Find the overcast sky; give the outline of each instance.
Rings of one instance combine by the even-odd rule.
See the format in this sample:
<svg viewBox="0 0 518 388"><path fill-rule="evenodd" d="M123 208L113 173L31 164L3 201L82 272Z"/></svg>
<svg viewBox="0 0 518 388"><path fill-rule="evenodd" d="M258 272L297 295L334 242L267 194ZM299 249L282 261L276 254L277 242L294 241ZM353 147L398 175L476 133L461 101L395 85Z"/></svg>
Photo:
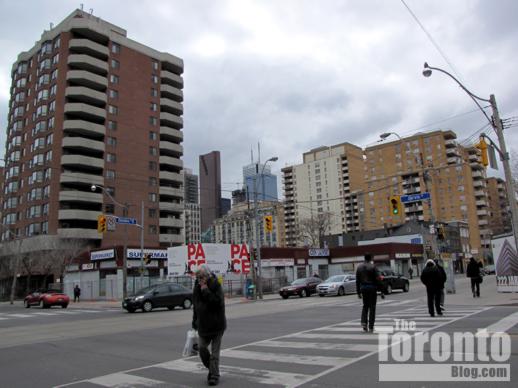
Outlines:
<svg viewBox="0 0 518 388"><path fill-rule="evenodd" d="M272 165L272 172L277 174L280 191L282 184L280 168L302 162L302 153L319 146L348 142L364 147L375 144L382 132L393 131L403 136L436 129L451 129L457 133L459 142L469 138L488 122L470 98L448 77L435 72L429 79L422 76L423 62L442 68L457 76L472 92L486 99L495 94L503 119L518 116L516 70L518 62L518 2L511 0L452 1L448 0L404 0L443 52L445 59L400 0L315 1L311 0L245 0L85 1L83 9L127 30L128 37L158 50L171 53L184 59L184 165L198 172L198 156L213 150L221 151L223 197L242 183L242 166L250 163L252 147L257 158L257 143L261 143L261 161L277 155L280 159ZM1 145L5 143L11 68L18 54L31 48L51 22L55 25L81 5L69 0L0 0L0 105ZM508 128L505 133L508 149L518 144L517 128Z"/></svg>

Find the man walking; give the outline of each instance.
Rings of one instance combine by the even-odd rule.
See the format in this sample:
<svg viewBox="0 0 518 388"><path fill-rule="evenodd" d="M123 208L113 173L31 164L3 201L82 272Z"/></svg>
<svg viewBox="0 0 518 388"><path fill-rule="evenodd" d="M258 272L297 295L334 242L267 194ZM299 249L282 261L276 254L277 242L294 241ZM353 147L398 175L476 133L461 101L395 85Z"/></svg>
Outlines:
<svg viewBox="0 0 518 388"><path fill-rule="evenodd" d="M471 257L466 270L467 277L469 277L471 281L471 288L474 299L476 297L480 297L480 283L482 282L481 271L480 265L476 261L473 257Z"/></svg>
<svg viewBox="0 0 518 388"><path fill-rule="evenodd" d="M226 327L225 304L223 290L215 274L211 273L210 268L204 264L196 272L196 279L193 291L193 316L192 327L198 331L199 340L198 344L200 356L203 365L209 369L207 380L209 385L214 386L218 384L220 376L219 365L220 350L222 337ZM209 352L209 344L212 348Z"/></svg>
<svg viewBox="0 0 518 388"><path fill-rule="evenodd" d="M429 259L426 263L425 267L421 274L421 279L422 283L426 286L427 294L427 300L429 313L431 317L435 317L435 310L439 316L443 316L442 310L440 305L441 293L441 285L444 286L445 280L433 260Z"/></svg>
<svg viewBox="0 0 518 388"><path fill-rule="evenodd" d="M76 284L73 291L74 295L74 302L79 302L80 298L81 290L79 286L79 285Z"/></svg>
<svg viewBox="0 0 518 388"><path fill-rule="evenodd" d="M380 281L380 277L378 271L372 262L372 256L370 253L366 253L364 257L364 262L358 266L356 273L356 285L358 297L363 299L363 305L361 317L361 321L362 327L365 332L373 332L374 328L377 296L377 291Z"/></svg>

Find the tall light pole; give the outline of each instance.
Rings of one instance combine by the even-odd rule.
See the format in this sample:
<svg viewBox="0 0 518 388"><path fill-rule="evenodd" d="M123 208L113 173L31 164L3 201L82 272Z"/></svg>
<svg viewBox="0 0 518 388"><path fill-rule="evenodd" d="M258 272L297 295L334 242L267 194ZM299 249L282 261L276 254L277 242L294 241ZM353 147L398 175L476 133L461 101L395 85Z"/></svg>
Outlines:
<svg viewBox="0 0 518 388"><path fill-rule="evenodd" d="M259 298L262 299L263 298L262 275L261 254L260 250L261 246L260 236L258 224L258 211L257 185L258 169L259 165L256 163L256 173L254 176L254 223L256 239L257 262L258 268L258 276L259 280L257 285L258 289ZM278 160L278 157L272 157L264 162L262 166L261 172L259 176L263 177L262 176L267 163L270 162L274 162Z"/></svg>
<svg viewBox="0 0 518 388"><path fill-rule="evenodd" d="M447 75L457 83L470 97L480 109L495 131L497 135L499 143L499 151L504 171L506 183L506 187L508 194L509 204L511 211L513 232L515 243L515 250L518 251L518 209L515 192L513 186L513 180L509 160L511 160L507 151L503 131L503 127L498 110L495 97L492 93L488 100L477 96L467 89L461 82L448 72L442 69L429 66L425 61L423 75L426 77L430 77L433 69ZM488 102L492 109L492 119L489 117L481 106L478 101Z"/></svg>
<svg viewBox="0 0 518 388"><path fill-rule="evenodd" d="M125 224L124 234L125 233L123 252L123 261L122 265L123 265L122 271L123 279L123 298L125 299L127 296L127 242L128 238L127 231L127 225ZM114 204L118 205L123 208L123 213L124 217L128 217L127 216L129 205L127 204L123 204L115 200L109 192L104 186L92 184L91 191L94 192L99 188L107 195Z"/></svg>

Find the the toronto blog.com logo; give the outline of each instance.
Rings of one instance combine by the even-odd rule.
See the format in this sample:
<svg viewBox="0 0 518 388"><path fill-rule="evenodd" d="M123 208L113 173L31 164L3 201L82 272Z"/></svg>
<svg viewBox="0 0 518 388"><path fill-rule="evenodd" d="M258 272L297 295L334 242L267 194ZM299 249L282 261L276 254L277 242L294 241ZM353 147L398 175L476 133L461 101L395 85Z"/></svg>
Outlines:
<svg viewBox="0 0 518 388"><path fill-rule="evenodd" d="M388 381L439 382L464 381L481 382L510 381L511 338L506 332L490 333L486 330L479 330L475 333L469 332L457 332L449 333L438 331L430 332L418 330L416 322L396 318L394 327L382 328L379 332L379 381Z"/></svg>

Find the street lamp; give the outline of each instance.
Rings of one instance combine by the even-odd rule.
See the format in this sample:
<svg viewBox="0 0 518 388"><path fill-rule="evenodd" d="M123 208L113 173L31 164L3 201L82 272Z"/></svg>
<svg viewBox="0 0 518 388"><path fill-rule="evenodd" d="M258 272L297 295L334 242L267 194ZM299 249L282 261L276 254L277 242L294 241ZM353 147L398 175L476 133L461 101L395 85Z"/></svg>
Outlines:
<svg viewBox="0 0 518 388"><path fill-rule="evenodd" d="M403 140L402 139L397 133L393 132L386 132L381 134L380 133L380 137L383 141L384 140L391 135L393 135L397 136L399 140Z"/></svg>
<svg viewBox="0 0 518 388"><path fill-rule="evenodd" d="M448 72L442 69L430 66L425 61L424 66L423 75L429 78L432 74L432 70L435 70L445 74L455 81L470 97L480 109L495 131L497 135L499 144L499 151L504 171L506 182L506 187L508 194L509 204L511 211L514 238L515 242L515 250L518 251L518 209L515 192L513 186L513 180L509 162L510 158L506 148L505 139L504 139L502 122L500 118L495 97L492 93L488 100L477 96L467 89L461 82ZM488 116L478 101L488 102L492 109L492 119Z"/></svg>
<svg viewBox="0 0 518 388"><path fill-rule="evenodd" d="M263 298L262 275L261 254L260 252L261 244L257 218L258 214L257 207L258 209L257 198L257 175L258 171L256 171L256 175L254 175L254 222L256 238L256 242L257 260L259 280L258 285L258 293L261 300ZM268 162L274 162L278 160L278 157L272 157L264 162L262 166L261 173L259 176L263 177L264 170ZM263 197L264 195L264 189L263 191ZM258 165L255 166L258 168Z"/></svg>
<svg viewBox="0 0 518 388"><path fill-rule="evenodd" d="M123 279L123 298L125 299L127 296L127 242L128 238L127 231L127 225L125 224L124 232L125 234L124 244L123 251L123 261L122 265L123 265L122 271ZM99 188L108 196L113 203L122 207L123 209L123 213L124 217L128 217L127 216L129 205L127 204L123 204L116 201L106 188L100 185L91 184L91 191L94 192Z"/></svg>

